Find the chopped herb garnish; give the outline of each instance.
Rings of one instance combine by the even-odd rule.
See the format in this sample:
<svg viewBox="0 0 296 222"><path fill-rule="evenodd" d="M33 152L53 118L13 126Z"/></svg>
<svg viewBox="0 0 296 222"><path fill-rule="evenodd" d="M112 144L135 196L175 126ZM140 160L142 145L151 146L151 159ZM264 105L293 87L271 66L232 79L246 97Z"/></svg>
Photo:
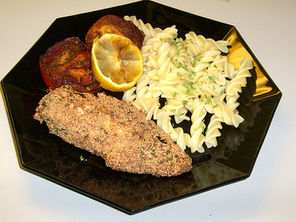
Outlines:
<svg viewBox="0 0 296 222"><path fill-rule="evenodd" d="M220 95L222 95L226 92L225 91L224 89L220 91Z"/></svg>
<svg viewBox="0 0 296 222"><path fill-rule="evenodd" d="M208 77L211 81L215 81L215 75L211 75L213 76L208 76Z"/></svg>
<svg viewBox="0 0 296 222"><path fill-rule="evenodd" d="M188 80L182 85L186 88L188 89L186 90L195 90L196 88L194 86L194 82L193 82L189 80Z"/></svg>
<svg viewBox="0 0 296 222"><path fill-rule="evenodd" d="M193 67L196 65L197 61L195 60L193 60L191 64Z"/></svg>
<svg viewBox="0 0 296 222"><path fill-rule="evenodd" d="M101 142L101 139L99 138L95 138L93 139L97 142Z"/></svg>
<svg viewBox="0 0 296 222"><path fill-rule="evenodd" d="M205 126L202 127L202 132L204 132L205 128Z"/></svg>
<svg viewBox="0 0 296 222"><path fill-rule="evenodd" d="M162 164L166 161L163 159L157 162L160 164Z"/></svg>
<svg viewBox="0 0 296 222"><path fill-rule="evenodd" d="M212 102L210 96L208 99L207 97L206 104L210 104Z"/></svg>
<svg viewBox="0 0 296 222"><path fill-rule="evenodd" d="M175 74L179 77L182 77L182 74L179 72L178 72Z"/></svg>
<svg viewBox="0 0 296 222"><path fill-rule="evenodd" d="M181 68L182 67L182 63L178 61L176 61L177 68Z"/></svg>
<svg viewBox="0 0 296 222"><path fill-rule="evenodd" d="M192 57L195 59L200 56L200 53L199 53L196 55Z"/></svg>
<svg viewBox="0 0 296 222"><path fill-rule="evenodd" d="M84 140L88 138L89 136L87 133L84 137Z"/></svg>
<svg viewBox="0 0 296 222"><path fill-rule="evenodd" d="M173 46L176 46L176 42L174 41L170 41L169 44Z"/></svg>
<svg viewBox="0 0 296 222"><path fill-rule="evenodd" d="M187 100L183 100L182 103L184 105L188 104L188 101Z"/></svg>
<svg viewBox="0 0 296 222"><path fill-rule="evenodd" d="M54 128L54 133L57 134L59 133L59 127L58 129L55 125Z"/></svg>
<svg viewBox="0 0 296 222"><path fill-rule="evenodd" d="M83 162L83 161L86 162L88 160L81 155L80 156L80 161Z"/></svg>
<svg viewBox="0 0 296 222"><path fill-rule="evenodd" d="M197 73L195 71L191 71L191 75L195 75Z"/></svg>

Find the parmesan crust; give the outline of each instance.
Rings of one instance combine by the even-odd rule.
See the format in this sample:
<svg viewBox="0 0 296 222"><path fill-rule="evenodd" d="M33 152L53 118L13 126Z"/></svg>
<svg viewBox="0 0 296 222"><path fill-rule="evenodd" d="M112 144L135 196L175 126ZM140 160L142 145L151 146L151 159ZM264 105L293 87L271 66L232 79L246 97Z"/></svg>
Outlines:
<svg viewBox="0 0 296 222"><path fill-rule="evenodd" d="M96 96L89 93L80 93L75 91L69 86L62 86L44 96L40 101L35 113L34 118L39 121L47 124L50 132L60 137L65 141L75 146L88 151L105 159L106 165L115 170L141 174L151 174L157 176L175 176L190 171L192 162L191 158L179 147L175 144L167 134L163 131L151 120L145 120L146 114L134 107L131 103L100 93Z"/></svg>

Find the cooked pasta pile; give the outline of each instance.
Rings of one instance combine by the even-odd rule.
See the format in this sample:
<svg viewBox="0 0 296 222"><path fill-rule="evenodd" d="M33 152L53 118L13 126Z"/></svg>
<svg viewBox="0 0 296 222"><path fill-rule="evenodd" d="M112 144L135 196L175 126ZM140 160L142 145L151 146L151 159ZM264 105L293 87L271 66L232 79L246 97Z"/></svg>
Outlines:
<svg viewBox="0 0 296 222"><path fill-rule="evenodd" d="M239 105L238 100L242 87L246 85L246 78L251 76L249 70L253 68L253 63L248 58L241 63L239 69L227 61L227 57L220 53L228 53L227 41L218 41L190 32L185 35L185 39L178 38L177 34L177 30L175 26L169 27L163 30L159 28L154 28L149 24L144 24L142 20L138 19L134 16L125 16L124 18L131 21L140 29L145 33L146 37L141 51L143 56L144 64L144 72L136 86L124 93L123 99L131 102L138 108L147 111L146 119L155 119L159 127L169 134L174 141L183 149L189 147L192 152L204 152L204 144L208 148L217 146L217 139L221 134L222 122L237 127L244 120L239 114L237 108ZM171 122L172 117L177 124L185 120L191 121L190 133L185 133L181 127L174 127ZM160 105L159 98L166 98L166 103L162 108ZM209 123L205 126L205 118L208 112L211 116ZM185 115L191 111L191 116Z"/></svg>

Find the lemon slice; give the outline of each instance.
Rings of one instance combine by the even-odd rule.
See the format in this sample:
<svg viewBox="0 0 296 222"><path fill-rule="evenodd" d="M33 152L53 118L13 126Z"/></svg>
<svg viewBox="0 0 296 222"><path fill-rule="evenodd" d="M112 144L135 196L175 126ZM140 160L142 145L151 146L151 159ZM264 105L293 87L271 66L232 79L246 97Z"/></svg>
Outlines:
<svg viewBox="0 0 296 222"><path fill-rule="evenodd" d="M124 36L116 34L112 34L108 33L94 39L91 54L92 67L94 75L96 79L104 89L116 92L120 91L124 91L129 89L133 87L140 78L143 72L143 60L142 55L140 50L131 40Z"/></svg>

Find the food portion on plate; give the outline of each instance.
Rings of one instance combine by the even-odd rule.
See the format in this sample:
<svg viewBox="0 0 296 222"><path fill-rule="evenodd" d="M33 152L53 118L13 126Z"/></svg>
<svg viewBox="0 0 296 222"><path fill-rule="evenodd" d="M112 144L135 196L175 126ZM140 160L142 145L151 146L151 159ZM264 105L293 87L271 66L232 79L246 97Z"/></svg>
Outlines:
<svg viewBox="0 0 296 222"><path fill-rule="evenodd" d="M141 30L130 21L128 21L123 18L119 17L115 15L106 15L102 17L91 26L87 33L85 37L85 42L88 49L91 50L94 39L103 35L103 34L110 33L124 36L131 40L139 49L141 49L145 35Z"/></svg>
<svg viewBox="0 0 296 222"><path fill-rule="evenodd" d="M55 134L67 142L75 146L86 150L105 159L106 165L111 168L116 170L141 174L151 174L157 176L175 176L190 171L192 161L190 157L172 141L168 135L162 130L151 120L145 120L146 112L139 110L129 102L122 100L100 93L96 96L90 93L81 93L74 90L69 86L63 86L50 92L42 98L36 110L35 119L46 123L51 133Z"/></svg>
<svg viewBox="0 0 296 222"><path fill-rule="evenodd" d="M158 125L183 149L190 148L192 152L204 152L206 148L216 147L218 145L217 141L217 137L221 136L222 123L236 127L245 120L239 114L237 108L239 105L238 99L243 88L247 83L247 78L251 76L250 70L253 68L253 62L248 58L244 58L238 66L229 62L227 57L228 49L228 42L223 40L216 41L190 31L182 38L178 37L178 29L174 26L168 27L164 29L157 28L153 28L149 23L145 24L142 20L138 19L134 16L125 16L125 19L131 21L140 29L144 32L146 36L141 51L143 56L144 66L143 74L136 86L129 90L125 91L123 99L131 102L140 109L144 110L147 114L146 118L156 120ZM186 131L181 127L177 125L183 122L190 122L190 130ZM166 101L161 105L160 100Z"/></svg>
<svg viewBox="0 0 296 222"><path fill-rule="evenodd" d="M190 171L192 163L191 159L185 152L186 147L190 148L192 152L204 152L204 143L208 148L217 146L217 137L221 135L222 122L236 127L244 120L237 111L239 94L246 83L246 78L251 75L249 71L253 66L251 61L247 59L242 62L240 67L236 67L227 61L228 46L228 42L209 39L191 32L185 35L185 39L179 38L175 26L164 29L154 28L133 16L121 18L114 15L105 15L91 26L85 37L85 44L78 37L70 37L57 43L46 51L40 58L40 68L45 84L52 90L40 100L34 119L46 123L51 133L55 134L67 142L102 157L110 168L121 171L142 174L151 174L157 176L175 176ZM124 91L122 101L99 92L103 88L110 91ZM190 132L186 132L180 127L173 127L172 120L178 124L184 121L191 121ZM206 126L205 121L205 116L210 116L210 122ZM166 100L162 107L160 103L161 99Z"/></svg>
<svg viewBox="0 0 296 222"><path fill-rule="evenodd" d="M55 44L49 48L47 50L44 54L40 56L39 62L40 70L42 76L45 83L49 88L54 89L59 87L63 85L70 85L76 90L82 92L89 92L93 93L98 92L101 88L99 84L94 77L92 73L91 62L91 56L84 43L77 37L69 37Z"/></svg>
<svg viewBox="0 0 296 222"><path fill-rule="evenodd" d="M103 88L115 92L119 92L130 89L135 85L142 75L143 71L143 60L141 52L139 48L128 38L122 35L108 33L94 39L92 48L91 52L92 68L94 75L96 79L100 84Z"/></svg>

